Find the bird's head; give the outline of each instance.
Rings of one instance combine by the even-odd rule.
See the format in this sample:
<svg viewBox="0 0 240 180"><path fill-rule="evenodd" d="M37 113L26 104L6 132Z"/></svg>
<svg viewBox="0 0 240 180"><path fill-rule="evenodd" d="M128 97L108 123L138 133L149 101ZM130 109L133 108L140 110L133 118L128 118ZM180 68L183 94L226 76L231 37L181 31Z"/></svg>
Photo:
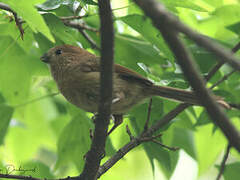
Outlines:
<svg viewBox="0 0 240 180"><path fill-rule="evenodd" d="M50 65L50 67L58 65L64 66L70 64L70 63L74 63L74 64L84 59L85 59L86 56L92 56L92 54L85 50L79 47L74 46L70 45L60 45L62 46L57 46L50 49L40 58L42 62L46 63Z"/></svg>

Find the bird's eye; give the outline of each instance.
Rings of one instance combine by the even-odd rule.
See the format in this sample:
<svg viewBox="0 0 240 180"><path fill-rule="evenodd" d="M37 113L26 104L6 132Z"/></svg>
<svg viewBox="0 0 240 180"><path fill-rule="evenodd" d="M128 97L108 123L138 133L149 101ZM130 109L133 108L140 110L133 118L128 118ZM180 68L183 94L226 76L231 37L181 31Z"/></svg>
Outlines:
<svg viewBox="0 0 240 180"><path fill-rule="evenodd" d="M55 52L56 55L58 55L62 54L62 50L61 49L57 49Z"/></svg>

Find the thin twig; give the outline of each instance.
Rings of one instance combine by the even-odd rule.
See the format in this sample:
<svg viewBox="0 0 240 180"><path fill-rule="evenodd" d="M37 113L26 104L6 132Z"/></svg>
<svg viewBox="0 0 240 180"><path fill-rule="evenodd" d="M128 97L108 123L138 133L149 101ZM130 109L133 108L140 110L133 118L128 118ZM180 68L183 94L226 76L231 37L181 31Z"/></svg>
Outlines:
<svg viewBox="0 0 240 180"><path fill-rule="evenodd" d="M146 122L144 126L144 131L147 131L149 124L151 114L152 102L152 98L150 98L148 107L148 111L147 118Z"/></svg>
<svg viewBox="0 0 240 180"><path fill-rule="evenodd" d="M87 15L79 16L63 16L59 18L64 21L66 20L70 21L68 20L76 20L84 18L89 16L88 13Z"/></svg>
<svg viewBox="0 0 240 180"><path fill-rule="evenodd" d="M160 142L156 140L153 140L151 141L163 147L172 151L176 151L180 149L179 147L172 147L165 145Z"/></svg>
<svg viewBox="0 0 240 180"><path fill-rule="evenodd" d="M131 141L134 137L131 132L127 124L126 127L126 131L129 136L130 140Z"/></svg>
<svg viewBox="0 0 240 180"><path fill-rule="evenodd" d="M152 136L154 132L168 124L171 121L179 114L183 111L188 107L191 105L184 103L182 103L175 108L163 117L150 127L147 131L142 133L142 134L135 138L134 138L128 143L121 148L109 159L101 166L100 167L98 171L98 178L107 171L113 166L123 157L130 151L135 148L142 143L141 139L147 138ZM148 139L151 140L152 140L152 138Z"/></svg>
<svg viewBox="0 0 240 180"><path fill-rule="evenodd" d="M147 136L147 138L145 134L143 137L139 138L139 139L141 142L145 142L152 141L162 136L162 134L160 134L156 136ZM144 133L144 132L143 131L143 133Z"/></svg>
<svg viewBox="0 0 240 180"><path fill-rule="evenodd" d="M224 172L226 162L228 158L230 151L231 147L232 146L228 145L224 156L222 161L221 164L218 176L217 176L216 180L220 180L221 177Z"/></svg>
<svg viewBox="0 0 240 180"><path fill-rule="evenodd" d="M16 25L18 28L20 32L21 39L23 40L24 30L22 26L22 22L18 17L16 12L11 9L8 5L0 2L0 9L2 9L8 11L12 13L14 17Z"/></svg>
<svg viewBox="0 0 240 180"><path fill-rule="evenodd" d="M207 81L211 79L217 71L221 68L224 63L225 62L220 62L212 68L207 75L206 77L205 75L205 80ZM240 42L234 46L231 51L234 53L236 53L240 48Z"/></svg>
<svg viewBox="0 0 240 180"><path fill-rule="evenodd" d="M82 172L78 179L85 180L94 180L97 178L97 174L100 164L103 155L105 151L105 146L107 135L109 121L111 112L112 98L113 82L114 46L114 34L112 14L110 0L99 0L98 3L99 7L99 11L101 26L101 60L100 64L101 68L100 77L100 96L97 119L95 124L95 128L94 135L92 141L91 147L86 156L86 161Z"/></svg>
<svg viewBox="0 0 240 180"><path fill-rule="evenodd" d="M39 178L35 178L31 176L16 175L6 174L0 174L0 178L13 179L17 179L32 180L42 180Z"/></svg>
<svg viewBox="0 0 240 180"><path fill-rule="evenodd" d="M67 26L77 29L81 29L90 31L95 32L99 32L99 30L95 28L89 26L83 23L76 22L72 21L67 21L63 20L63 23Z"/></svg>
<svg viewBox="0 0 240 180"><path fill-rule="evenodd" d="M240 111L240 104L230 103L229 104L232 108L239 109Z"/></svg>
<svg viewBox="0 0 240 180"><path fill-rule="evenodd" d="M90 44L92 48L97 50L101 50L99 46L98 48L98 46L94 40L82 29L79 29L79 31L83 36Z"/></svg>
<svg viewBox="0 0 240 180"><path fill-rule="evenodd" d="M90 44L93 49L95 49L100 50L100 49L96 43L85 31L85 30L89 30L95 32L99 32L99 30L95 29L85 25L78 23L67 21L63 21L63 23L67 26L77 29Z"/></svg>
<svg viewBox="0 0 240 180"><path fill-rule="evenodd" d="M59 92L55 93L48 94L44 96L42 96L38 98L25 102L21 104L15 105L14 108L17 108L28 105L41 100L46 98L51 97L58 95L59 95Z"/></svg>
<svg viewBox="0 0 240 180"><path fill-rule="evenodd" d="M210 89L213 89L214 88L226 80L235 72L237 71L235 70L233 70L231 71L225 75L223 77L210 87Z"/></svg>
<svg viewBox="0 0 240 180"><path fill-rule="evenodd" d="M210 71L206 77L205 78L207 81L210 80L213 75L221 68L224 63L223 62L219 62L216 66L215 65L211 71L210 69ZM233 70L227 74L214 84L209 88L212 89L217 86L221 83L226 80L235 72L237 71L235 70ZM235 45L232 49L232 52L235 53L240 49L240 41L239 43Z"/></svg>

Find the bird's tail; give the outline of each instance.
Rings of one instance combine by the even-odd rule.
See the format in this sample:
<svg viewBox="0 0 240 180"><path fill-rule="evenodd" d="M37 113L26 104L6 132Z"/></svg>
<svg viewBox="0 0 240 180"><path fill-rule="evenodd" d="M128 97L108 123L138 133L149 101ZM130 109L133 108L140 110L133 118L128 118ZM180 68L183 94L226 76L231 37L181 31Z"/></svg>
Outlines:
<svg viewBox="0 0 240 180"><path fill-rule="evenodd" d="M154 95L173 100L187 103L201 106L201 103L197 97L194 92L170 87L159 86L153 85L151 89L151 94ZM214 96L214 97L218 104L227 109L231 108L230 107L230 105L226 102L224 101L222 97L216 96ZM205 97L200 97L203 98Z"/></svg>

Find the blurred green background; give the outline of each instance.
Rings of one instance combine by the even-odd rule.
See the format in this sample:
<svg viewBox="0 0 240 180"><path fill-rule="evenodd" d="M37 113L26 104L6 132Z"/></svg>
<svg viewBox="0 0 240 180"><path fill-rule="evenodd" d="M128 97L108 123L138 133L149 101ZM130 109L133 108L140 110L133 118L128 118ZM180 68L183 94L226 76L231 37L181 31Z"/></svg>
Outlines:
<svg viewBox="0 0 240 180"><path fill-rule="evenodd" d="M28 171L24 175L45 178L58 178L78 175L82 170L84 163L84 156L90 145L89 130L94 128L91 118L92 114L84 112L70 104L60 95L53 95L58 91L47 66L40 61L40 56L53 46L63 44L70 44L82 47L97 55L101 55L99 51L93 48L78 30L63 24L63 17L80 15L85 17L72 21L95 29L83 29L99 47L100 44L99 20L97 2L93 0L33 0L29 1L19 0L0 0L12 8L24 22L22 25L25 32L22 40L12 14L0 9L0 173L5 173L8 167L28 169L36 168L35 172ZM178 147L182 150L174 152L152 143L146 143L138 147L129 153L105 174L100 178L104 180L151 179L192 180L216 179L220 163L227 145L226 139L220 131L209 119L203 108L199 107L190 107L174 119L171 124L160 130L163 135L160 140L168 146ZM115 40L115 62L134 70L158 84L186 89L190 89L174 59L173 55L162 38L160 33L153 26L151 22L131 0L111 0L114 16ZM193 29L209 37L228 48L232 48L239 42L240 28L240 0L162 0L168 10ZM124 122L107 140L106 155L102 162L104 162L109 158L120 148L130 140L124 127L128 125L135 136L142 131L146 120L148 101L136 107L125 116ZM240 103L240 73L235 73L214 89L215 94L223 96L227 102ZM185 36L180 35L185 44L192 53L204 76L217 62L214 55L199 47ZM174 108L177 104L154 96L150 123L153 123ZM239 180L240 158L239 153L232 149L222 180ZM234 109L225 111L236 127L240 127L240 111ZM208 88L232 69L227 66L223 66L215 75L208 84ZM11 174L20 174L15 171Z"/></svg>

